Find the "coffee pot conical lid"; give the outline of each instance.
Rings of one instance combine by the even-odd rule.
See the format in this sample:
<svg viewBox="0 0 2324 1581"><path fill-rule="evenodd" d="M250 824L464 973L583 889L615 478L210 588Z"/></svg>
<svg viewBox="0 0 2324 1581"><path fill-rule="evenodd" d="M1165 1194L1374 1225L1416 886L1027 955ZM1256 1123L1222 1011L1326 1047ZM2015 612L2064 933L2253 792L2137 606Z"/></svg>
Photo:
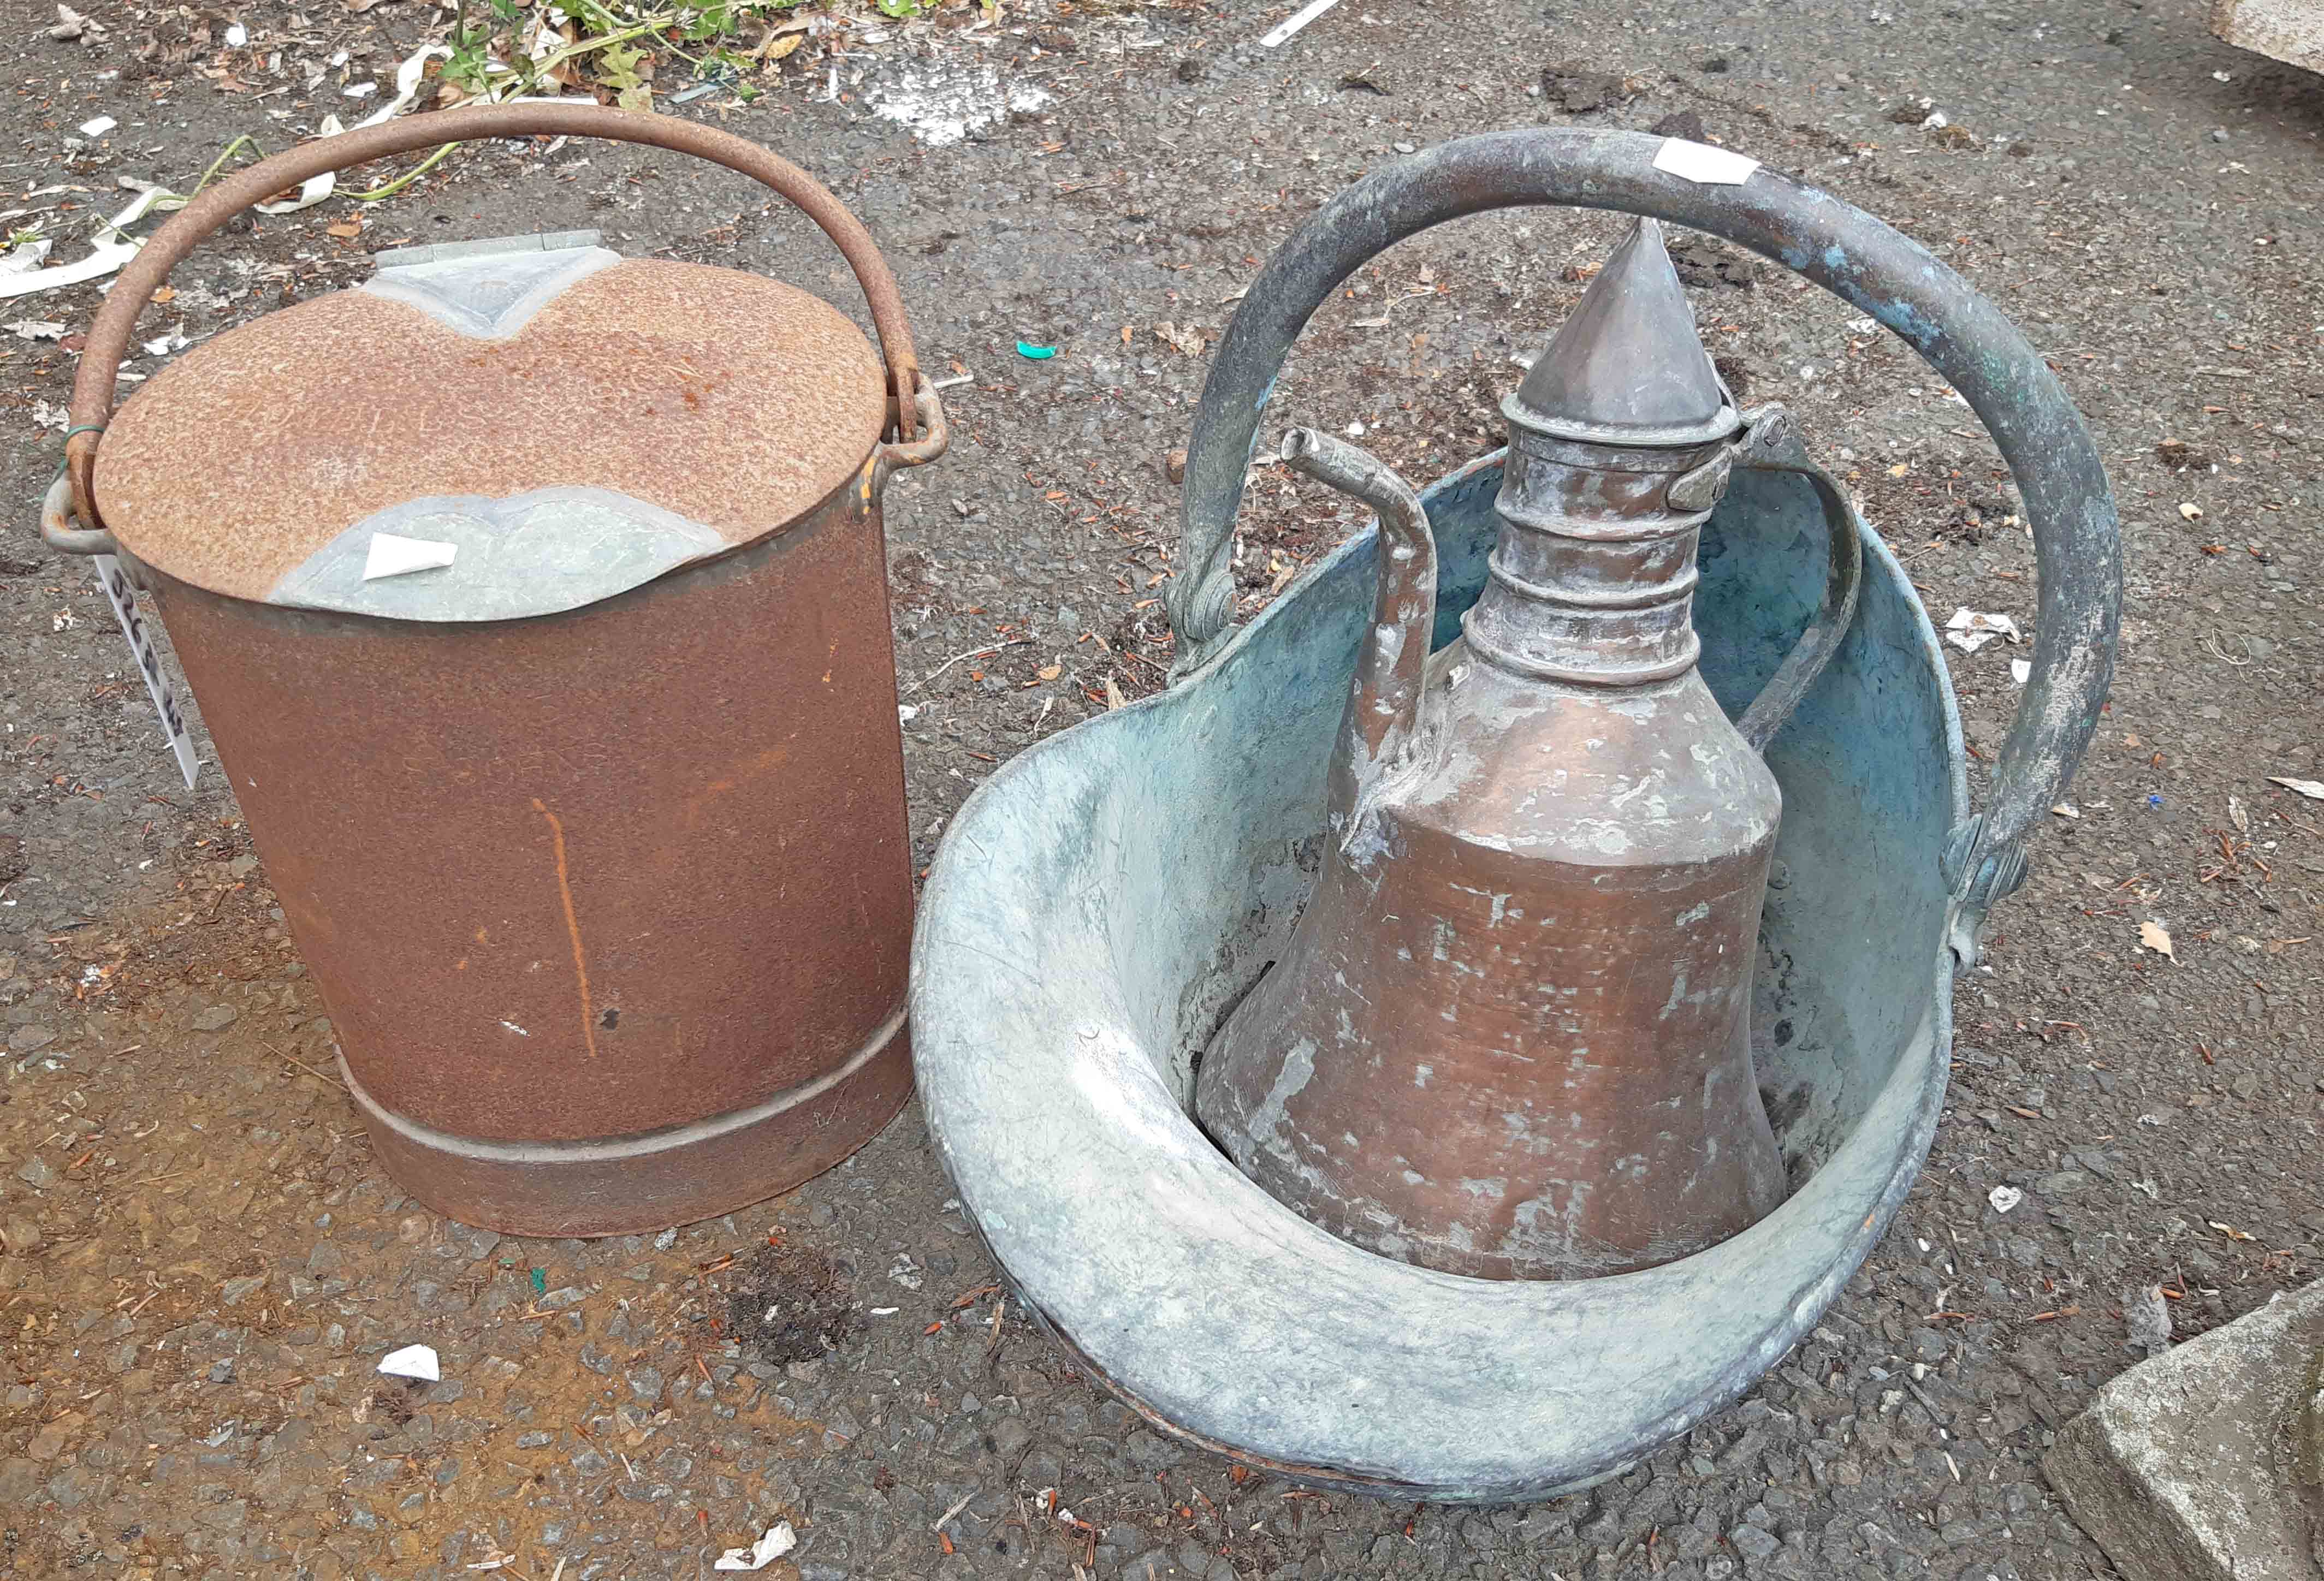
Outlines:
<svg viewBox="0 0 2324 1581"><path fill-rule="evenodd" d="M1710 443L1734 432L1741 419L1696 333L1692 314L1655 220L1640 218L1600 271L1574 311L1503 407L1509 421L1554 437L1610 445L1681 446Z"/></svg>

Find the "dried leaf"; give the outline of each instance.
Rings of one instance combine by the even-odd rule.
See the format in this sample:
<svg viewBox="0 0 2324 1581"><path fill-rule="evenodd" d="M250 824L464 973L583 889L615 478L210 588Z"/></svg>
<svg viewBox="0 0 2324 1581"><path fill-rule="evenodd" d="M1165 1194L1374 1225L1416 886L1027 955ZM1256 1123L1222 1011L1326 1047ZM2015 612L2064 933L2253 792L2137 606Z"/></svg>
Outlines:
<svg viewBox="0 0 2324 1581"><path fill-rule="evenodd" d="M2270 777L2270 782L2292 791L2301 796L2314 800L2324 801L2324 782L2283 777Z"/></svg>
<svg viewBox="0 0 2324 1581"><path fill-rule="evenodd" d="M61 41L86 40L92 42L106 38L107 31L105 27L67 5L59 3L56 7L58 21L45 31L49 38Z"/></svg>
<svg viewBox="0 0 2324 1581"><path fill-rule="evenodd" d="M2148 920L2140 924L2139 935L2140 948L2161 954L2176 963L2171 934L2158 922Z"/></svg>
<svg viewBox="0 0 2324 1581"><path fill-rule="evenodd" d="M1184 354L1192 356L1201 355L1207 343L1204 331L1191 323L1183 326L1167 320L1156 323L1153 327L1157 337Z"/></svg>
<svg viewBox="0 0 2324 1581"><path fill-rule="evenodd" d="M2255 1241L2257 1237L2250 1234L2223 1222L2206 1220L2209 1227L2220 1232L2233 1241L2248 1243Z"/></svg>
<svg viewBox="0 0 2324 1581"><path fill-rule="evenodd" d="M1127 701L1111 675L1105 676L1104 686L1107 706L1110 711L1125 706Z"/></svg>
<svg viewBox="0 0 2324 1581"><path fill-rule="evenodd" d="M1055 681L1061 674L1062 666L1056 663L1040 668L1037 673L1039 679L1045 681Z"/></svg>
<svg viewBox="0 0 2324 1581"><path fill-rule="evenodd" d="M351 239L360 235L363 228L360 223L355 221L349 221L329 225L327 228L327 234L332 236L346 239Z"/></svg>
<svg viewBox="0 0 2324 1581"><path fill-rule="evenodd" d="M805 32L790 32L783 35L771 41L766 50L764 57L768 61L778 61L786 58L798 50L806 38Z"/></svg>

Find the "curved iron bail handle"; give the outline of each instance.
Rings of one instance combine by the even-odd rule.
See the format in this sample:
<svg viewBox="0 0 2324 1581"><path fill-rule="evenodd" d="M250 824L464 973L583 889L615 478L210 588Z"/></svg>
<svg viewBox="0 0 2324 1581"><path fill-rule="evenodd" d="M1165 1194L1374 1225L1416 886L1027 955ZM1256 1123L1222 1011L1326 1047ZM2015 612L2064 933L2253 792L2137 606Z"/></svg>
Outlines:
<svg viewBox="0 0 2324 1581"><path fill-rule="evenodd" d="M84 527L59 526L61 538L43 532L54 547L82 553L105 552L73 545L99 542L106 531L94 495L94 468L101 428L114 409L117 372L130 345L136 319L174 265L243 209L316 176L401 152L481 138L566 135L635 142L708 160L760 180L813 220L840 249L865 293L890 373L891 421L898 439L909 446L920 423L919 405L935 400L922 379L899 289L869 232L831 191L801 169L741 136L674 117L611 109L588 103L549 103L461 106L391 121L308 142L245 168L195 198L154 233L118 277L91 326L74 386L70 421L75 432L65 449L72 506Z"/></svg>
<svg viewBox="0 0 2324 1581"><path fill-rule="evenodd" d="M1508 207L1562 205L1640 214L1716 234L1803 274L1895 330L1964 397L1992 436L2020 486L2035 538L2039 584L2033 671L1996 769L1989 808L1963 821L1948 841L1943 874L1969 932L1994 901L2023 882L2024 838L2065 786L2089 742L2110 684L2121 597L2119 532L2114 501L2090 435L2054 373L2006 317L1925 249L1853 206L1726 152L1646 133L1541 128L1470 136L1396 161L1339 194L1275 254L1252 285L1218 347L1193 429L1181 510L1185 543L1167 604L1185 651L1182 675L1213 654L1232 613L1233 588L1225 560L1262 410L1291 345L1314 310L1355 268L1393 244L1447 219ZM1667 148L1695 175L1671 173L1655 163Z"/></svg>
<svg viewBox="0 0 2324 1581"><path fill-rule="evenodd" d="M1810 458L1785 409L1772 404L1745 413L1746 427L1733 464L1739 467L1798 474L1812 485L1821 507L1828 537L1828 577L1820 608L1777 669L1736 722L1738 732L1754 750L1763 753L1839 649L1851 625L1861 585L1863 556L1855 511L1832 478Z"/></svg>

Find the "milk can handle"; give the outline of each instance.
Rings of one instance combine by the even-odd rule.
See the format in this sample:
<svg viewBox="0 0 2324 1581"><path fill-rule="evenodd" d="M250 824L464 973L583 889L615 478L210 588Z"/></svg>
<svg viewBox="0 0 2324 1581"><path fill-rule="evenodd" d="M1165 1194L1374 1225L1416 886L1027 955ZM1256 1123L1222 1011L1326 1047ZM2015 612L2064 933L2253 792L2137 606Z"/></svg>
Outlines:
<svg viewBox="0 0 2324 1581"><path fill-rule="evenodd" d="M621 111L586 103L545 102L459 107L392 120L308 142L245 168L196 197L156 231L123 271L92 324L74 387L66 461L74 510L87 533L104 532L92 483L102 427L113 410L115 381L141 311L177 262L243 209L318 175L418 149L482 138L556 135L600 138L645 144L705 159L758 179L802 211L838 245L865 293L889 370L892 425L900 442L913 441L926 400L908 323L898 285L868 231L832 192L798 167L733 133L661 115Z"/></svg>
<svg viewBox="0 0 2324 1581"><path fill-rule="evenodd" d="M1182 646L1181 671L1205 660L1223 639L1234 602L1229 558L1233 524L1264 407L1292 343L1314 310L1359 266L1392 244L1447 219L1508 207L1564 205L1644 215L1716 234L1797 271L1895 331L1963 395L1988 430L2017 480L2034 536L2039 584L2032 673L1995 771L1990 805L1953 830L1944 855L1945 879L1961 910L1977 917L2024 879L2024 839L2066 785L2094 732L2111 679L2121 595L2119 528L2110 489L2087 427L2048 364L1999 311L1924 248L1850 205L1726 151L1639 133L1536 129L1464 137L1389 164L1338 195L1276 253L1252 284L1219 345L1194 423L1182 506L1184 547L1167 604Z"/></svg>

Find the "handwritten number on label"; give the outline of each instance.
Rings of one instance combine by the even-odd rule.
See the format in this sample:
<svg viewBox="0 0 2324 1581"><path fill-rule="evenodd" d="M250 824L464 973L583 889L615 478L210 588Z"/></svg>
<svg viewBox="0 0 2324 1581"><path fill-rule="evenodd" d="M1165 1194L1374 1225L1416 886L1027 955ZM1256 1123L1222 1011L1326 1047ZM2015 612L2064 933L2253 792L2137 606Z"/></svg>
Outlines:
<svg viewBox="0 0 2324 1581"><path fill-rule="evenodd" d="M135 587L114 556L98 556L92 558L97 575L121 627L189 790L195 786L198 764L190 737L175 701L174 694L146 623L135 602Z"/></svg>

